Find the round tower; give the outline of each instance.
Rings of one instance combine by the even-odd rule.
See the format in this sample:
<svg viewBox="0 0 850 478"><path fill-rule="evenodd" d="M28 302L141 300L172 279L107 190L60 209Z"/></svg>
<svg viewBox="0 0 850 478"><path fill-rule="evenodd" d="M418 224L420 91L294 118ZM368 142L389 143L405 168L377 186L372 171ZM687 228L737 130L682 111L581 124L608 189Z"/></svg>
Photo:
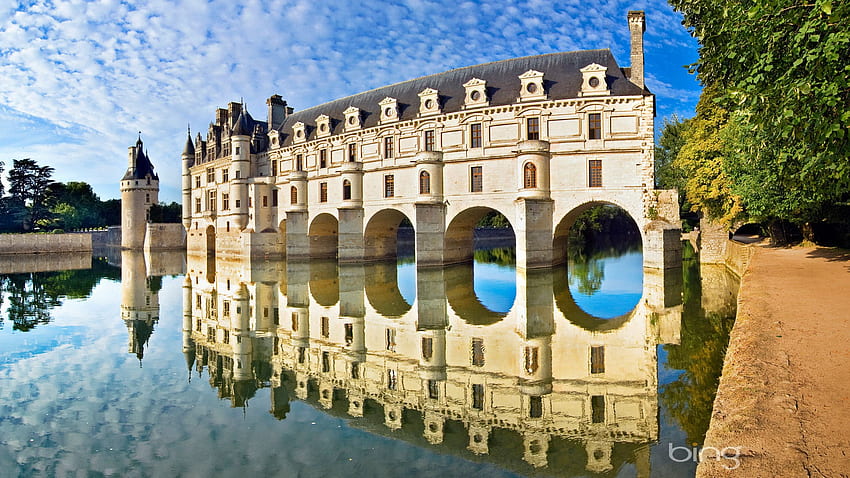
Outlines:
<svg viewBox="0 0 850 478"><path fill-rule="evenodd" d="M121 229L122 234L121 245L123 249L143 249L147 226L150 219L150 207L158 202L159 183L158 176L144 149L143 143L140 136L135 145L129 148L128 159L128 168L120 183L122 224Z"/></svg>
<svg viewBox="0 0 850 478"><path fill-rule="evenodd" d="M181 157L182 161L182 221L185 229L188 231L191 226L191 178L190 169L194 164L195 149L191 137L190 129L187 134L187 140Z"/></svg>
<svg viewBox="0 0 850 478"><path fill-rule="evenodd" d="M248 180L250 173L250 151L251 131L244 113L240 113L230 135L231 140L232 162L234 168L235 178L231 183L231 197L234 201L237 227L241 230L247 226L249 209L248 198Z"/></svg>

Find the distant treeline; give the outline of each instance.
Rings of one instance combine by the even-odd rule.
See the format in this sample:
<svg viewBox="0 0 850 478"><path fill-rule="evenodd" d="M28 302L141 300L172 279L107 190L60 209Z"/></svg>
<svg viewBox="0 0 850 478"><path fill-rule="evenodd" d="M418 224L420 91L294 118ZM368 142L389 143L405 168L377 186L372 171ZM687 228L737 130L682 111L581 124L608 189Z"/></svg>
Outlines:
<svg viewBox="0 0 850 478"><path fill-rule="evenodd" d="M91 186L84 182L74 182L62 183L52 181L53 167L41 166L31 159L13 160L6 182L9 186L8 195L3 183L0 183L0 233L17 233L41 231L52 232L90 228L98 228L121 224L121 207L119 198L103 201L95 194ZM182 213L179 203L173 202L169 204L156 204L151 207L150 221L158 223L180 222ZM3 172L5 164L0 161L0 176Z"/></svg>

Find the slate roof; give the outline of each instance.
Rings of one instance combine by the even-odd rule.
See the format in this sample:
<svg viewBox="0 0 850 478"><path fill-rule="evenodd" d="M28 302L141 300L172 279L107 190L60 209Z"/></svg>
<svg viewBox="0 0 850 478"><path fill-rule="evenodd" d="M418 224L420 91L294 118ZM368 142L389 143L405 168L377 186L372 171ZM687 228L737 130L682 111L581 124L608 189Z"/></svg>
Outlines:
<svg viewBox="0 0 850 478"><path fill-rule="evenodd" d="M159 180L158 175L154 172L154 168L148 157L144 151L143 143L140 137L136 143L134 163L134 167L129 167L121 180L144 179L150 174L151 179Z"/></svg>
<svg viewBox="0 0 850 478"><path fill-rule="evenodd" d="M420 99L418 94L427 88L438 89L443 114L460 111L463 107L465 92L463 84L473 78L485 80L490 106L514 104L519 96L521 83L518 77L529 70L541 71L544 75L544 87L550 100L577 98L581 88L582 76L580 69L594 63L607 67L606 78L612 96L639 95L650 95L648 91L639 87L628 80L609 49L600 49L539 55L499 61L456 69L379 88L336 100L290 114L279 129L283 137L282 146L292 145L292 125L299 121L307 125L307 140L315 139L315 119L324 113L331 118L331 134L343 133L344 110L351 106L361 109L362 129L378 126L380 115L379 102L387 97L394 98L398 101L401 122L418 117Z"/></svg>

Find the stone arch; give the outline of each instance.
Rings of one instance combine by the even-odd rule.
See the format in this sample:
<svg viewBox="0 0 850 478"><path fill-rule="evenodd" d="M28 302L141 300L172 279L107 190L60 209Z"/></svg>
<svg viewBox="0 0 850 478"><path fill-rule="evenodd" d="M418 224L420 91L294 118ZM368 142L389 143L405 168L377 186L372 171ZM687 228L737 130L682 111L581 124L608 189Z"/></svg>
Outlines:
<svg viewBox="0 0 850 478"><path fill-rule="evenodd" d="M627 207L613 200L592 200L580 204L568 211L555 225L553 232L553 265L565 263L567 258L568 240L569 232L579 216L586 211L597 206L614 206L619 208L625 212L632 220L641 236L641 244L643 249L646 249L644 230L641 228L639 220Z"/></svg>
<svg viewBox="0 0 850 478"><path fill-rule="evenodd" d="M384 262L368 265L366 270L368 278L365 284L365 294L370 304L382 317L401 317L409 311L412 305L407 302L401 293L398 282L397 267L395 263Z"/></svg>
<svg viewBox="0 0 850 478"><path fill-rule="evenodd" d="M410 221L407 215L400 211L395 209L382 209L370 217L364 231L364 258L371 261L396 258L398 244L397 240L399 227L404 220Z"/></svg>
<svg viewBox="0 0 850 478"><path fill-rule="evenodd" d="M567 271L566 268L558 268L553 271L553 292L555 300L555 306L563 315L566 319L576 326L588 331L595 332L601 332L614 330L618 329L631 320L637 309L637 305L628 313L615 317L606 319L593 316L584 311L576 302L572 295L569 288Z"/></svg>
<svg viewBox="0 0 850 478"><path fill-rule="evenodd" d="M472 264L456 264L445 269L445 288L448 304L459 317L470 325L490 325L498 322L508 315L508 312L503 313L490 310L481 301L474 289L474 269Z"/></svg>
<svg viewBox="0 0 850 478"><path fill-rule="evenodd" d="M333 258L337 257L338 251L338 232L339 226L338 219L334 216L328 213L322 213L313 218L308 231L309 255L313 258Z"/></svg>
<svg viewBox="0 0 850 478"><path fill-rule="evenodd" d="M449 264L471 262L474 257L474 233L475 225L489 212L498 212L507 218L512 230L516 231L511 221L512 215L507 214L503 211L487 206L476 206L462 210L458 213L448 222L444 242L444 263ZM514 234L514 245L516 245L516 238Z"/></svg>
<svg viewBox="0 0 850 478"><path fill-rule="evenodd" d="M311 295L316 303L324 307L331 307L338 303L340 295L338 265L336 261L320 260L310 261L309 269L310 273L309 280L309 287Z"/></svg>

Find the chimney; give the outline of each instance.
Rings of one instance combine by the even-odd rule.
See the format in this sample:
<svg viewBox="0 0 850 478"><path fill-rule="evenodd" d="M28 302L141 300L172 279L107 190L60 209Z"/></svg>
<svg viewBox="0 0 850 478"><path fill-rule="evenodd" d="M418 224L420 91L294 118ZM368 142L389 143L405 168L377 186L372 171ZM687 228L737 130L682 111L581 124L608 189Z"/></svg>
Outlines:
<svg viewBox="0 0 850 478"><path fill-rule="evenodd" d="M280 127L287 115L287 104L280 95L275 94L267 100L268 110L268 131L271 131Z"/></svg>
<svg viewBox="0 0 850 478"><path fill-rule="evenodd" d="M128 168L133 169L136 167L135 161L136 153L136 146L132 146L128 148Z"/></svg>
<svg viewBox="0 0 850 478"><path fill-rule="evenodd" d="M628 20L630 32L631 46L631 54L630 81L641 88L645 88L644 77L644 65L643 34L645 31L645 16L644 11L628 11Z"/></svg>

